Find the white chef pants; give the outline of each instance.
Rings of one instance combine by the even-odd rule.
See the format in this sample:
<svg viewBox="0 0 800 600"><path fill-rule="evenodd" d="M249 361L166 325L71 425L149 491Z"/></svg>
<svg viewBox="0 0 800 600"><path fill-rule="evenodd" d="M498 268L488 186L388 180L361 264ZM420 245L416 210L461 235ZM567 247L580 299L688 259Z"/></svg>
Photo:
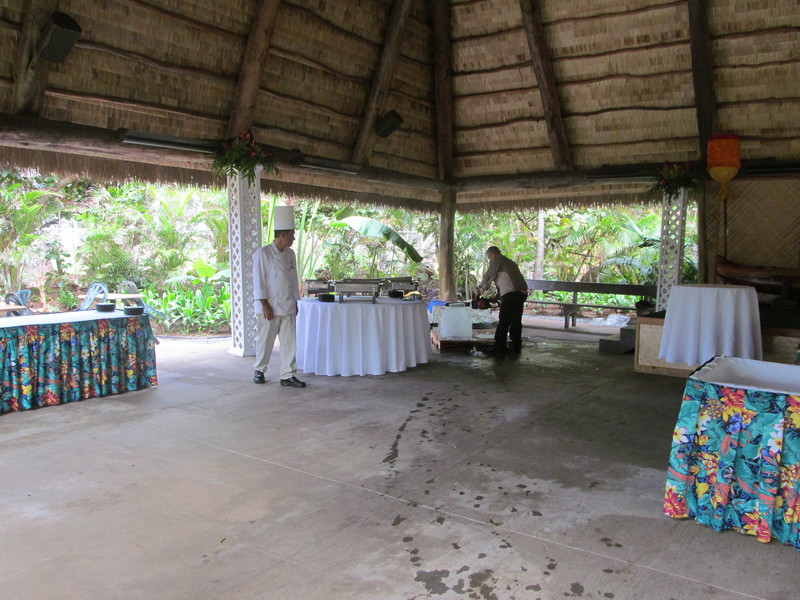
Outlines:
<svg viewBox="0 0 800 600"><path fill-rule="evenodd" d="M287 379L296 375L296 314L274 316L272 320L268 320L261 314L256 314L258 330L255 352L256 356L256 361L254 365L254 370L266 372L270 359L276 337L279 339L281 360L280 379Z"/></svg>

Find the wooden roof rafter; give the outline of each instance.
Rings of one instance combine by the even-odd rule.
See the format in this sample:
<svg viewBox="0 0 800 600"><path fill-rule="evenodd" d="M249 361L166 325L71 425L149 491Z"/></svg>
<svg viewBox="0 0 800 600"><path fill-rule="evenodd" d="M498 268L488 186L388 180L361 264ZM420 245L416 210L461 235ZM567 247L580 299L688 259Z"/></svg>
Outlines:
<svg viewBox="0 0 800 600"><path fill-rule="evenodd" d="M384 110L399 50L399 44L400 34L409 15L412 0L394 0L388 19L382 52L380 57L366 102L358 134L352 154L352 164L364 164L368 159L375 134L373 128L379 113Z"/></svg>
<svg viewBox="0 0 800 600"><path fill-rule="evenodd" d="M252 124L257 99L266 63L272 35L277 18L280 0L259 0L248 37L240 70L239 78L227 130L227 137L231 138L248 129Z"/></svg>
<svg viewBox="0 0 800 600"><path fill-rule="evenodd" d="M697 120L700 156L705 157L708 138L714 132L716 125L716 98L713 79L711 37L706 0L688 0L692 72Z"/></svg>
<svg viewBox="0 0 800 600"><path fill-rule="evenodd" d="M58 0L31 0L29 8L25 13L22 25L15 63L15 74L13 87L11 112L15 114L27 114L34 115L38 114L43 106L48 68L47 63L37 58L35 54L39 33L58 6Z"/></svg>
<svg viewBox="0 0 800 600"><path fill-rule="evenodd" d="M558 170L572 170L574 166L562 113L555 76L549 50L544 32L540 10L537 2L533 0L520 0L520 4L526 36L532 60L532 66L536 76L549 138L551 146L554 167Z"/></svg>

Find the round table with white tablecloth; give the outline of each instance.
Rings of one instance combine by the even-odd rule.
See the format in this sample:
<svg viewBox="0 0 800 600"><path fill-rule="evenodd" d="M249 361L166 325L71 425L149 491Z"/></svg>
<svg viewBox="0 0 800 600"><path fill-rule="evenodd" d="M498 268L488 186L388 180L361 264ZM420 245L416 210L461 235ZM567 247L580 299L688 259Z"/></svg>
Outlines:
<svg viewBox="0 0 800 600"><path fill-rule="evenodd" d="M763 355L757 294L754 288L749 286L702 284L672 286L667 305L659 357L671 363L698 365L716 356L728 356L761 360Z"/></svg>
<svg viewBox="0 0 800 600"><path fill-rule="evenodd" d="M379 297L374 303L360 299L345 299L341 302L321 302L315 298L300 299L297 321L297 367L304 372L320 375L379 375L389 372L399 372L429 361L431 356L430 331L426 308L423 302L401 300Z"/></svg>

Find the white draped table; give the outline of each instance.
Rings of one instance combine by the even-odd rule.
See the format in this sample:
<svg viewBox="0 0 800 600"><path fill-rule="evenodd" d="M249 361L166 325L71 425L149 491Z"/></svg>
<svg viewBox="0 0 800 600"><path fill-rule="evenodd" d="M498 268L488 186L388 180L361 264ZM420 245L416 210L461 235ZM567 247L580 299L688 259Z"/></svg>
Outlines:
<svg viewBox="0 0 800 600"><path fill-rule="evenodd" d="M406 301L380 297L375 303L346 299L342 302L321 302L314 298L300 299L297 323L297 367L304 372L320 375L379 375L389 372L399 372L429 361L431 354L430 330L425 303L418 301Z"/></svg>
<svg viewBox="0 0 800 600"><path fill-rule="evenodd" d="M671 288L665 317L659 357L670 363L681 363L693 366L701 364L716 356L728 356L761 360L763 356L758 301L755 288L748 286L698 284L694 285L676 285Z"/></svg>

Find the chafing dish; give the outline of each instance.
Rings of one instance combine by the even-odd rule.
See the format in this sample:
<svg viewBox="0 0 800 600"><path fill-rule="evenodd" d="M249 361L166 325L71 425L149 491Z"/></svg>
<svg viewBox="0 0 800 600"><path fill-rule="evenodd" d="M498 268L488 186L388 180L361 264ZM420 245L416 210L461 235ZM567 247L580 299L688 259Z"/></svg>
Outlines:
<svg viewBox="0 0 800 600"><path fill-rule="evenodd" d="M312 280L308 279L304 281L305 285L305 290L308 295L317 294L321 294L330 293L332 289L329 281L323 280Z"/></svg>
<svg viewBox="0 0 800 600"><path fill-rule="evenodd" d="M413 281L411 277L391 277L383 280L383 287L387 290L399 290L405 292L417 291L419 282Z"/></svg>
<svg viewBox="0 0 800 600"><path fill-rule="evenodd" d="M374 304L380 291L383 279L345 279L343 280L332 281L332 285L340 303L344 301L345 297L355 300L369 300Z"/></svg>

